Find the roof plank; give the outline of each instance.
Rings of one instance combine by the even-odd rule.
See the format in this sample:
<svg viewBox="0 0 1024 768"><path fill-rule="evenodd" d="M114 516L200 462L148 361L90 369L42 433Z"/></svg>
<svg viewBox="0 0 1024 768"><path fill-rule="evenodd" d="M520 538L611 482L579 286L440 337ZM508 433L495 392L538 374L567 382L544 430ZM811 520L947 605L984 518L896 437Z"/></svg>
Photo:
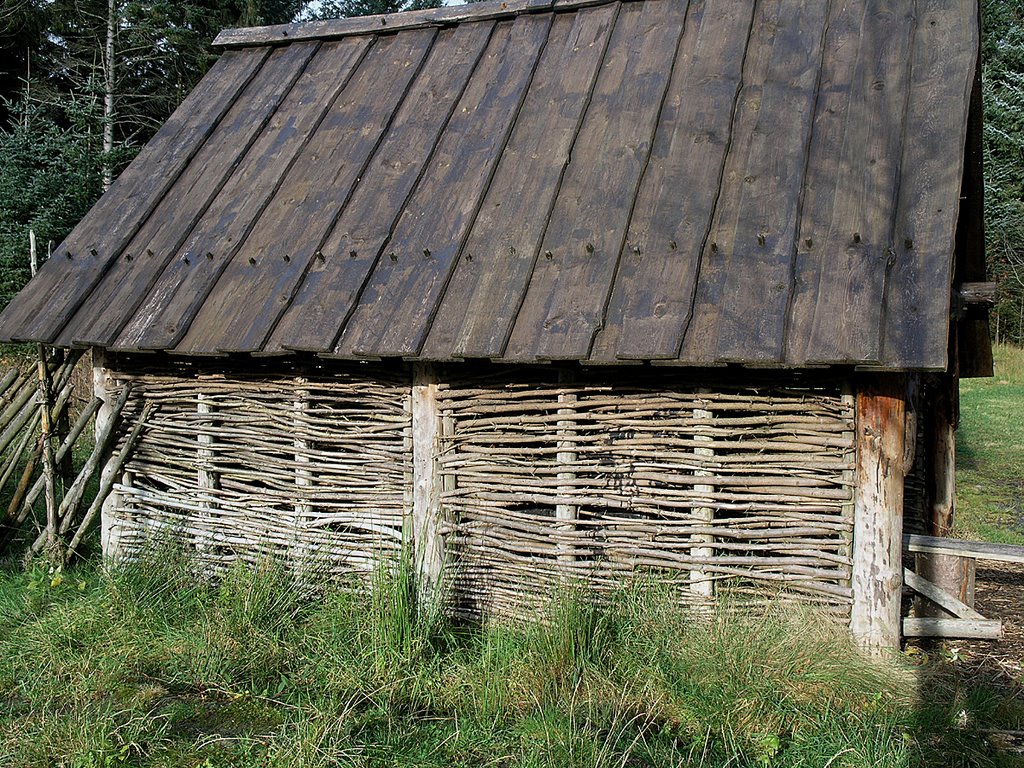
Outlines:
<svg viewBox="0 0 1024 768"><path fill-rule="evenodd" d="M825 48L830 52L824 63L804 193L786 357L792 364L879 361L883 282L889 250L893 246L892 211L897 189L909 74L909 51L914 25L913 8L899 0L864 0L833 6Z"/></svg>
<svg viewBox="0 0 1024 768"><path fill-rule="evenodd" d="M330 111L292 165L277 192L217 282L176 351L195 354L258 351L289 301L292 294L382 140L409 86L425 60L437 32L425 29L382 38L363 60Z"/></svg>
<svg viewBox="0 0 1024 768"><path fill-rule="evenodd" d="M309 42L275 50L179 178L110 268L58 337L57 344L105 346L111 343L145 298L165 267L277 108L318 47L318 43Z"/></svg>
<svg viewBox="0 0 1024 768"><path fill-rule="evenodd" d="M407 200L469 80L476 63L487 44L493 25L480 23L441 30L428 59L395 118L390 131L321 250L322 257L313 259L293 300L262 351L273 354L288 349L321 352L332 349Z"/></svg>
<svg viewBox="0 0 1024 768"><path fill-rule="evenodd" d="M720 186L734 105L740 88L742 64L753 17L753 5L729 0L710 0L705 4L692 4L650 160L640 188L605 325L593 353L610 363L616 359L675 359L691 307L691 298L701 251L709 230L715 201Z"/></svg>
<svg viewBox="0 0 1024 768"><path fill-rule="evenodd" d="M334 353L341 355L408 356L418 354L437 304L518 113L551 24L551 15L530 15L497 25L490 43L439 142L429 166L413 194L386 248L389 257L379 259L356 309Z"/></svg>
<svg viewBox="0 0 1024 768"><path fill-rule="evenodd" d="M242 90L263 64L270 49L230 53L221 57L208 74L175 111L169 119L41 268L28 289L18 294L0 315L0 326L11 339L52 342L110 265L169 189Z"/></svg>
<svg viewBox="0 0 1024 768"><path fill-rule="evenodd" d="M224 267L272 196L291 163L343 88L349 75L372 43L371 38L354 38L322 45L274 116L245 156L151 289L149 295L122 331L112 346L115 350L130 351L172 348L182 337ZM206 257L186 260L187 253Z"/></svg>
<svg viewBox="0 0 1024 768"><path fill-rule="evenodd" d="M895 258L887 276L882 357L886 366L921 369L945 369L947 362L950 315L948 287L951 283L958 205L948 195L948 190L960 188L964 163L963 143L950 148L947 140L952 136L965 138L978 42L977 4L952 0L921 0L918 4L918 24L914 39L906 132L909 140L904 143L896 218Z"/></svg>
<svg viewBox="0 0 1024 768"><path fill-rule="evenodd" d="M773 0L759 4L744 64L743 80L721 189L707 246L702 254L692 317L685 333L679 358L694 363L740 361L758 363L781 361L784 328L796 242L796 222L807 159L828 4L813 0L789 3Z"/></svg>
<svg viewBox="0 0 1024 768"><path fill-rule="evenodd" d="M652 2L624 5L619 13L608 50L547 227L538 260L508 342L505 358L515 360L587 358L593 336L600 327L642 172L647 163L656 126L671 71L665 63L674 61L688 7L684 2Z"/></svg>
<svg viewBox="0 0 1024 768"><path fill-rule="evenodd" d="M437 313L420 356L430 358L500 356L537 256L544 228L605 51L617 11L615 4L555 18L545 50L513 131L464 248L465 255L457 267ZM561 109L550 109L552 103L564 105Z"/></svg>

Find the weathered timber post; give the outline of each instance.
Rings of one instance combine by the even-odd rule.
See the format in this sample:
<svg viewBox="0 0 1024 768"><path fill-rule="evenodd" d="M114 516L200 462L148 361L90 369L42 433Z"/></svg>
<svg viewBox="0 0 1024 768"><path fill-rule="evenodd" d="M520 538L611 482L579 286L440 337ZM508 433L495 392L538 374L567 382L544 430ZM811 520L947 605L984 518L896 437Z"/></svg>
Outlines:
<svg viewBox="0 0 1024 768"><path fill-rule="evenodd" d="M938 374L929 381L929 406L925 410L926 427L925 431L926 503L928 534L935 536L947 536L951 535L955 514L955 435L958 418L958 377L953 374ZM917 554L915 568L918 574L968 605L974 607L975 560L952 555L932 554ZM948 612L933 607L921 600L918 606L920 613L927 616L950 616Z"/></svg>
<svg viewBox="0 0 1024 768"><path fill-rule="evenodd" d="M115 404L118 400L117 389L112 370L108 367L109 361L105 352L98 348L92 348L94 396L103 401L95 416L95 430L97 437L107 430L109 424L119 416L115 411ZM112 490L103 503L101 509L101 548L104 559L108 561L117 561L123 554L121 541L124 527L117 517L117 510L121 502L121 494L116 490ZM106 480L112 469L108 456L102 458L101 483Z"/></svg>
<svg viewBox="0 0 1024 768"><path fill-rule="evenodd" d="M573 468L577 460L575 422L577 394L571 388L575 378L571 370L559 370L558 416L557 429L558 438L557 447L558 481L557 494L561 497L571 497L575 490L573 482L577 477ZM560 522L558 529L570 541L574 540L575 523L578 513L578 505L560 503L555 506L555 517ZM574 546L568 546L561 540L558 544L559 553L558 559L565 562L575 561ZM573 575L567 568L566 576Z"/></svg>
<svg viewBox="0 0 1024 768"><path fill-rule="evenodd" d="M418 363L413 365L413 376L411 398L413 485L412 504L412 541L418 597L423 605L433 605L438 599L437 591L440 584L444 562L443 540L440 528L440 500L442 491L438 457L438 447L441 422L438 401L438 378L435 366L428 364Z"/></svg>
<svg viewBox="0 0 1024 768"><path fill-rule="evenodd" d="M197 433L197 488L199 495L199 507L201 511L198 516L195 546L200 555L211 556L215 534L216 518L214 513L215 503L213 495L217 487L217 477L213 467L214 420L212 407L207 394L201 390L197 395L197 412L199 419Z"/></svg>
<svg viewBox="0 0 1024 768"><path fill-rule="evenodd" d="M857 450L852 584L853 600L850 625L853 636L867 651L877 654L899 649L901 630L903 486L906 471L905 460L907 379L901 374L875 373L862 381L857 394L856 431Z"/></svg>
<svg viewBox="0 0 1024 768"><path fill-rule="evenodd" d="M714 594L714 582L710 574L701 566L696 566L690 572L690 592L700 598L711 598ZM692 534L691 539L694 543L691 552L694 558L711 559L714 555L713 536L708 534ZM704 462L710 463L714 456L714 450L709 447L699 447L701 443L711 443L714 436L706 433L704 428L695 425L694 439L698 446L694 448L694 455ZM697 523L709 528L714 522L714 507L702 506L693 508L692 513ZM711 411L705 408L698 407L693 409L693 418L697 421L710 421L713 415ZM707 483L695 483L693 489L696 494L713 494L716 487ZM715 473L711 468L697 469L694 476L702 478L712 478ZM697 392L698 397L708 394L708 390L702 389ZM710 432L710 424L706 428Z"/></svg>

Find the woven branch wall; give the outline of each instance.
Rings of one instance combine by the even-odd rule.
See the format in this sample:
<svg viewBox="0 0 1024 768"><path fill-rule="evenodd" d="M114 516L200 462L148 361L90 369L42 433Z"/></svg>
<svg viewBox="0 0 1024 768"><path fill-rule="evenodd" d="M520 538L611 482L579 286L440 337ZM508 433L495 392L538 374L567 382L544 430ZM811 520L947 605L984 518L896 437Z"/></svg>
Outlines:
<svg viewBox="0 0 1024 768"><path fill-rule="evenodd" d="M335 575L370 572L377 557L392 557L400 548L410 480L408 385L386 377L359 378L343 374L314 378L255 375L202 375L188 379L167 375L118 375L119 381L132 380L131 407L137 411L146 400L157 406L127 468L115 513L120 549L129 553L163 530L191 543L202 562L212 566L279 555L296 568L327 569Z"/></svg>
<svg viewBox="0 0 1024 768"><path fill-rule="evenodd" d="M456 589L466 613L520 613L541 601L568 575L606 588L621 585L643 569L676 582L681 599L702 603L725 587L747 599L776 598L814 602L845 614L850 606L854 404L835 389L788 390L767 386L756 389L716 385L714 390L680 386L668 377L647 376L645 386L533 378L510 384L482 379L442 384L439 395L445 425L440 462L445 481L444 503L451 518L449 547L454 550Z"/></svg>
<svg viewBox="0 0 1024 768"><path fill-rule="evenodd" d="M455 366L438 376L436 466L445 567L456 611L468 615L518 615L534 611L559 585L582 580L607 591L646 573L674 583L681 600L702 604L727 591L748 600L784 599L816 603L843 614L850 610L854 404L833 382L788 389L769 383L746 386L681 384L673 373L587 372L497 368L467 376ZM367 574L379 560L397 555L412 515L413 444L409 370L363 366L303 377L278 373L115 374L117 380L133 382L130 409L137 414L147 400L157 406L124 475L114 515L120 550L129 554L161 530L186 539L210 568L235 560L279 556L297 568L327 568L333 575Z"/></svg>

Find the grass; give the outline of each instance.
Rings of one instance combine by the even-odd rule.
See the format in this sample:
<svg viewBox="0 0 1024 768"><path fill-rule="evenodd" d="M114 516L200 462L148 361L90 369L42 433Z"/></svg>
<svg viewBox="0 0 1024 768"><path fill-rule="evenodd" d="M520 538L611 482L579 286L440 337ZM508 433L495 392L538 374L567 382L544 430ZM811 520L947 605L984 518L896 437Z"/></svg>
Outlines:
<svg viewBox="0 0 1024 768"><path fill-rule="evenodd" d="M25 767L214 766L616 766L841 766L1012 765L989 749L980 728L1024 728L1024 705L979 682L968 688L937 665L913 671L904 660L878 667L858 657L842 627L815 613L744 618L727 613L700 620L676 608L658 588L637 586L599 606L582 593L562 596L539 625L477 627L456 625L415 607L406 578L381 575L374 591L333 589L314 601L304 601L285 573L271 565L233 568L216 586L195 581L190 563L163 550L141 563L105 573L88 564L60 578L43 570L9 570L0 581L0 764Z"/></svg>
<svg viewBox="0 0 1024 768"><path fill-rule="evenodd" d="M995 347L995 376L987 379L968 379L961 382L960 424L957 434L957 491L956 535L998 542L1024 545L1024 349L1007 345Z"/></svg>

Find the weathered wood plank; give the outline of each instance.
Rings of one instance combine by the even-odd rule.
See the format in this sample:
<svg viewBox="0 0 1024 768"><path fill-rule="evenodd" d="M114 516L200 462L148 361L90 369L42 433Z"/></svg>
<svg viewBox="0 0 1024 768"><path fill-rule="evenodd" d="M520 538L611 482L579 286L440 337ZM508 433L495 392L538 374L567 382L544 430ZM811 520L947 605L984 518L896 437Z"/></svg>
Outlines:
<svg viewBox="0 0 1024 768"><path fill-rule="evenodd" d="M437 591L441 584L445 558L443 537L440 532L441 480L438 459L438 451L441 420L438 398L438 378L436 370L427 363L414 365L411 395L413 498L412 519L413 545L417 590L424 606L440 606L441 596Z"/></svg>
<svg viewBox="0 0 1024 768"><path fill-rule="evenodd" d="M562 10L605 4L609 0L495 0L497 1L456 5L391 14L380 14L342 19L335 19L260 27L223 30L212 43L216 46L239 47L265 43L279 43L307 39L322 39L349 35L384 32L428 26L444 26L461 22L470 22L511 18L524 13L542 13L553 9Z"/></svg>
<svg viewBox="0 0 1024 768"><path fill-rule="evenodd" d="M950 314L946 302L933 300L937 290L945 294L952 282L953 253L958 211L959 192L963 174L966 125L978 48L979 28L977 3L945 0L922 0L917 5L918 23L911 52L912 68L907 121L896 215L895 255L886 282L882 360L886 364L899 367L944 370L947 366Z"/></svg>
<svg viewBox="0 0 1024 768"><path fill-rule="evenodd" d="M758 5L743 69L743 87L738 100L722 185L706 247L702 254L691 320L685 332L680 358L690 362L720 361L773 362L781 360L785 319L790 292L800 196L807 165L828 4L815 0L792 4L776 0Z"/></svg>
<svg viewBox="0 0 1024 768"><path fill-rule="evenodd" d="M1004 544L970 541L950 538L910 534L904 537L904 545L907 552L918 553L943 554L974 558L985 561L1024 563L1024 547Z"/></svg>
<svg viewBox="0 0 1024 768"><path fill-rule="evenodd" d="M557 16L517 121L463 251L463 257L454 272L421 353L424 358L500 356L539 252L541 238L603 57L618 8L617 4L573 14Z"/></svg>
<svg viewBox="0 0 1024 768"><path fill-rule="evenodd" d="M129 320L215 196L266 124L317 49L317 43L303 43L276 49L233 105L175 183L160 201L151 215L113 263L91 295L65 327L55 343L62 345L105 346L113 342L124 324Z"/></svg>
<svg viewBox="0 0 1024 768"><path fill-rule="evenodd" d="M730 137L733 109L740 87L743 61L755 4L713 0L707 3L692 3L649 162L638 195L604 328L595 344L594 357L604 360L676 358L690 310L700 252L710 227L713 208L722 179L723 164Z"/></svg>
<svg viewBox="0 0 1024 768"><path fill-rule="evenodd" d="M435 150L434 154L385 248L387 255L379 260L334 353L343 356L409 356L417 354L429 328L429 324L518 113L551 24L551 15L530 15L499 24Z"/></svg>
<svg viewBox="0 0 1024 768"><path fill-rule="evenodd" d="M360 64L345 88L292 165L276 193L220 277L176 350L188 354L207 354L219 352L249 352L259 350L280 315L287 306L298 283L365 170L416 74L424 61L437 33L426 29L381 38Z"/></svg>
<svg viewBox="0 0 1024 768"><path fill-rule="evenodd" d="M915 572L904 568L904 582L912 589L946 610L958 618L965 619L977 619L984 620L984 616L965 603L930 581L920 576Z"/></svg>
<svg viewBox="0 0 1024 768"><path fill-rule="evenodd" d="M322 258L314 257L298 291L263 350L271 353L289 349L323 352L332 349L407 200L470 77L491 33L491 24L479 23L440 31L431 53L401 106L389 132L321 250Z"/></svg>
<svg viewBox="0 0 1024 768"><path fill-rule="evenodd" d="M587 358L595 332L600 329L641 176L649 158L655 130L686 18L686 3L652 1L637 5L624 5L619 13L607 52L546 229L538 259L508 342L505 357L512 360Z"/></svg>
<svg viewBox="0 0 1024 768"><path fill-rule="evenodd" d="M907 637L928 637L974 639L988 639L999 640L1002 635L1002 620L927 618L904 618L903 623L903 634Z"/></svg>
<svg viewBox="0 0 1024 768"><path fill-rule="evenodd" d="M788 323L785 359L795 364L822 362L868 362L880 360L883 285L888 254L893 245L893 211L900 175L899 158L903 142L903 119L909 87L910 63L907 54L914 28L913 6L898 0L865 1L832 4L807 174L804 184L793 297Z"/></svg>
<svg viewBox="0 0 1024 768"><path fill-rule="evenodd" d="M906 382L903 376L896 374L878 374L862 381L857 396L856 433L857 449L852 587L854 596L850 624L854 638L870 652L879 653L898 649L900 637L900 608L902 577L902 523L903 501Z"/></svg>
<svg viewBox="0 0 1024 768"><path fill-rule="evenodd" d="M260 68L269 52L263 48L245 52L233 52L220 58L152 139L39 270L30 287L18 294L0 315L0 328L5 336L18 340L52 341L153 209L166 193L250 80Z"/></svg>
<svg viewBox="0 0 1024 768"><path fill-rule="evenodd" d="M367 38L355 38L321 46L274 116L245 156L151 289L149 295L112 345L116 350L170 349L181 339L218 277L273 194L288 168L346 83L348 77L372 42ZM185 260L186 253L200 256Z"/></svg>

